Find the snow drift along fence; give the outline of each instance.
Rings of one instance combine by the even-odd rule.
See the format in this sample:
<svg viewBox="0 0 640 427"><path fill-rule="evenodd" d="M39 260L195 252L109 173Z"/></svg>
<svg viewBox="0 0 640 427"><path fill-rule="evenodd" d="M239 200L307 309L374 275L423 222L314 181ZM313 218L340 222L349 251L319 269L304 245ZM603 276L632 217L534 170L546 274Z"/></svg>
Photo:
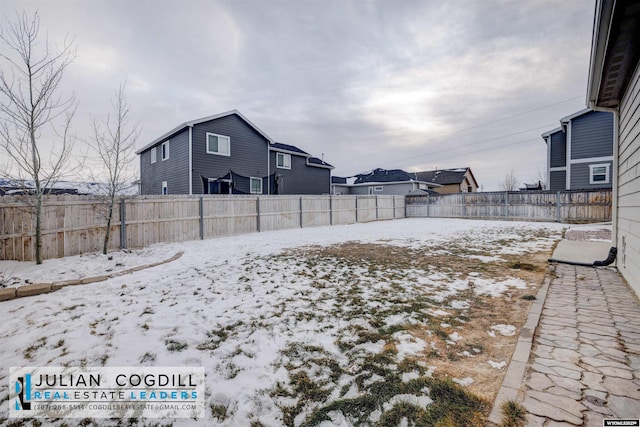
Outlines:
<svg viewBox="0 0 640 427"><path fill-rule="evenodd" d="M551 192L543 191L521 192L487 192L434 195L406 196L406 217L436 217L482 219L538 221L545 221L575 223L589 223L611 221L612 207L612 190L594 190L592 191L567 191Z"/></svg>
<svg viewBox="0 0 640 427"><path fill-rule="evenodd" d="M345 224L399 218L405 218L404 196L225 196L214 195L194 196L172 196L139 196L121 200L115 212L111 230L111 249L144 247L154 243L186 241L272 230ZM99 197L61 195L46 197L43 220L43 259L101 251L105 227L105 205ZM35 220L25 197L0 196L0 260L32 261L35 257Z"/></svg>

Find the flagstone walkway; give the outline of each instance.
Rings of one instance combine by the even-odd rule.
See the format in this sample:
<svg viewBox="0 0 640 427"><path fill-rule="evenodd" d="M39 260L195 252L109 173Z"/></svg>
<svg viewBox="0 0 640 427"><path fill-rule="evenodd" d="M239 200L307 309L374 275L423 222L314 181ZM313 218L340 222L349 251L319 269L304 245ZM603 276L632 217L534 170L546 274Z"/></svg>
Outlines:
<svg viewBox="0 0 640 427"><path fill-rule="evenodd" d="M603 426L603 419L640 419L640 306L636 297L615 269L583 267L563 264L552 265L551 278L526 369L523 384L518 388L519 400L529 413L527 420L527 426Z"/></svg>

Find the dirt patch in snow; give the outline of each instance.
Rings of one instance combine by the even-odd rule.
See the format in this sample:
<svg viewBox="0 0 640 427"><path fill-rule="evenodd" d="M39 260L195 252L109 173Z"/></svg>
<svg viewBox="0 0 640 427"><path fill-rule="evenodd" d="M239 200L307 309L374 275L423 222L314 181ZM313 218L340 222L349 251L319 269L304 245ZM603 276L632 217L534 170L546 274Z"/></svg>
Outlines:
<svg viewBox="0 0 640 427"><path fill-rule="evenodd" d="M503 380L506 367L495 368L496 361L508 363L515 347L521 325L525 323L532 301L544 279L549 251L534 252L524 255L500 254L497 261L483 262L481 256L495 257L491 251L455 245L439 246L418 249L375 243L348 242L328 247L307 247L289 251L285 254L320 271L319 266L325 263L340 267L363 269L381 282L406 281L408 270L426 284L414 301L415 313L428 306L435 315L422 317L420 322L403 322L395 328L406 330L416 339L427 344L425 349L407 358L435 368L434 375L441 378L462 379L471 377L474 381L465 388L488 401L493 401ZM527 285L520 288L509 286L497 295L484 295L475 282L489 281L496 283L507 279L518 279ZM362 335L360 339L385 340L385 349L397 352L399 348L388 335L372 333L368 338ZM500 324L516 326L516 333L512 336L504 336L491 328ZM398 312L410 312L404 301L398 301ZM357 300L345 300L345 304L353 304ZM448 289L447 282L454 283L453 289ZM333 275L329 274L323 277L328 280Z"/></svg>

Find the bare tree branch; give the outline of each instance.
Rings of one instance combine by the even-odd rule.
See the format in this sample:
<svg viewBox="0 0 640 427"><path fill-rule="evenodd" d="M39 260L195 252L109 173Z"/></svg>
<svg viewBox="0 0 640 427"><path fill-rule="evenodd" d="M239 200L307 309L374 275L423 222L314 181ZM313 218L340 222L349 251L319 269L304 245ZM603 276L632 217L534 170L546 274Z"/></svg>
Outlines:
<svg viewBox="0 0 640 427"><path fill-rule="evenodd" d="M127 188L135 176L135 172L132 168L132 164L135 157L135 144L140 133L140 122L130 123L130 106L126 98L125 91L126 82L121 84L115 93L111 105L111 111L101 123L97 118L92 118L93 132L93 140L90 145L96 153L108 176L108 181L104 191L103 197L105 201L106 210L104 214L107 223L103 247L103 253L107 254L110 237L110 231L117 196Z"/></svg>
<svg viewBox="0 0 640 427"><path fill-rule="evenodd" d="M72 39L66 38L62 48L56 53L50 52L48 40L39 47L40 20L37 12L30 18L24 13L16 15L16 21L7 23L6 32L0 33L0 43L8 52L0 52L0 58L6 65L0 72L0 146L8 155L10 162L8 168L9 176L20 182L25 179L32 180L33 188L27 186L32 193L36 227L36 263L42 263L42 216L44 195L61 176L68 164L72 153L73 140L70 136L70 127L76 104L75 93L64 100L60 94L60 85L65 71L75 58L76 54ZM46 129L57 136L57 143L49 150L42 134Z"/></svg>
<svg viewBox="0 0 640 427"><path fill-rule="evenodd" d="M519 180L515 174L516 173L512 170L505 174L505 178L501 184L501 189L504 191L517 191L519 188Z"/></svg>

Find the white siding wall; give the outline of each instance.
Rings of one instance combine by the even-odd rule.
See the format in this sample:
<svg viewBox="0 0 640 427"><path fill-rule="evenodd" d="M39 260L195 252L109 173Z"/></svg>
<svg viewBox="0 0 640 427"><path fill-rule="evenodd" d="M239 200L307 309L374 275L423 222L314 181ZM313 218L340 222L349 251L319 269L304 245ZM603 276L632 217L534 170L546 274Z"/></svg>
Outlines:
<svg viewBox="0 0 640 427"><path fill-rule="evenodd" d="M640 294L640 66L638 66L620 105L620 114L618 152L619 165L618 172L618 229L617 238L618 256L617 265L622 274L639 296Z"/></svg>

